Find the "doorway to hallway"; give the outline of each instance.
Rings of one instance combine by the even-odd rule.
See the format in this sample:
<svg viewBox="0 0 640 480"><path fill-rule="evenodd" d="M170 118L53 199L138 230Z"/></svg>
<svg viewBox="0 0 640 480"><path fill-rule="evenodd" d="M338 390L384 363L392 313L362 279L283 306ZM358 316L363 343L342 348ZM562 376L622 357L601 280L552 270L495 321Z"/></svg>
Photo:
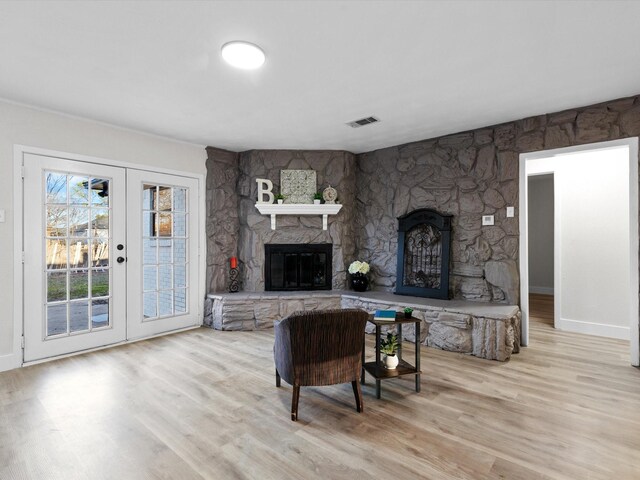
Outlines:
<svg viewBox="0 0 640 480"><path fill-rule="evenodd" d="M631 364L638 364L638 278L637 139L625 140L521 155L521 188L520 211L521 251L521 299L523 314L523 344L528 341L529 292L538 293L531 281L540 266L539 261L532 265L532 236L540 235L539 231L532 232L529 215L535 206L529 204L529 181L532 176L553 174L554 183L553 262L554 324L557 329L630 340Z"/></svg>

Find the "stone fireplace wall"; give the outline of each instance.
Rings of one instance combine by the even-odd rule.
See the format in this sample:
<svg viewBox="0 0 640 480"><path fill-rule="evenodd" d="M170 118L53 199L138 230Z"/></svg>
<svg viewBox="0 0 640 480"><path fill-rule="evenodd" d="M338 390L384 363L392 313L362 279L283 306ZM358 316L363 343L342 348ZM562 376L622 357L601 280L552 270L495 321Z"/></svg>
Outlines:
<svg viewBox="0 0 640 480"><path fill-rule="evenodd" d="M451 293L454 298L515 304L519 303L519 275L517 266L519 242L518 179L520 153L571 146L640 135L640 95L596 105L528 118L499 125L383 149L357 155L357 202L356 225L358 258L370 262L372 287L392 291L396 280L397 217L418 208L431 208L441 213L453 215ZM481 226L482 214L495 215L495 226ZM515 218L506 218L506 206L515 206Z"/></svg>
<svg viewBox="0 0 640 480"><path fill-rule="evenodd" d="M264 263L265 259L264 244L269 243L333 243L333 289L342 289L346 288L346 269L349 263L355 259L355 235L354 228L356 155L342 151L257 150L239 153L239 174L237 186L239 213L238 257L241 263L242 281L242 290L250 292L264 292ZM256 177L272 180L276 194L280 189L280 171L284 169L309 169L317 171L317 184L320 191L330 185L337 190L339 202L344 205L337 215L329 216L327 231L322 230L322 216L277 216L277 230L270 230L270 217L260 214L256 208L257 190Z"/></svg>
<svg viewBox="0 0 640 480"><path fill-rule="evenodd" d="M206 220L207 254L206 283L208 292L222 292L227 290L228 284L229 258L237 255L237 245L239 233L237 183L239 174L238 163L239 154L209 146L206 150L208 155L206 163L207 172L206 183Z"/></svg>
<svg viewBox="0 0 640 480"><path fill-rule="evenodd" d="M538 116L480 129L383 149L357 155L342 151L260 150L236 153L209 147L207 165L207 284L210 292L223 292L227 289L228 260L233 254L239 257L244 291L264 291L263 267L265 243L330 242L334 244L334 289L345 289L348 264L356 258L371 263L372 288L393 291L396 279L397 217L418 208L430 208L453 216L451 294L453 298L519 304L518 241L518 173L520 153L571 146L640 135L640 95L586 107ZM255 178L267 178L273 181L275 190L279 189L280 169L315 169L318 173L318 189L330 184L337 189L343 208L339 215L329 217L329 231L322 231L320 217L277 217L278 230L270 230L269 218L261 215L255 208L257 193ZM495 214L495 226L481 226L482 214ZM515 206L515 218L506 218L505 206Z"/></svg>

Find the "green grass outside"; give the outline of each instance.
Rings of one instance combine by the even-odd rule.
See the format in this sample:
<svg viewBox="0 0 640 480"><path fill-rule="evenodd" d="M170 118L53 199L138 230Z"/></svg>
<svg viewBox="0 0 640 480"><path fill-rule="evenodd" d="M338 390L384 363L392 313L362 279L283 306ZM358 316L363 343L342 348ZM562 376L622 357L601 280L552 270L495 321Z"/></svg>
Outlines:
<svg viewBox="0 0 640 480"><path fill-rule="evenodd" d="M47 301L59 301L66 300L66 272L51 272L48 276L48 282ZM74 272L70 272L70 299L87 298L88 288L88 276L87 272L80 273ZM108 296L109 292L109 272L104 272L92 271L92 297Z"/></svg>

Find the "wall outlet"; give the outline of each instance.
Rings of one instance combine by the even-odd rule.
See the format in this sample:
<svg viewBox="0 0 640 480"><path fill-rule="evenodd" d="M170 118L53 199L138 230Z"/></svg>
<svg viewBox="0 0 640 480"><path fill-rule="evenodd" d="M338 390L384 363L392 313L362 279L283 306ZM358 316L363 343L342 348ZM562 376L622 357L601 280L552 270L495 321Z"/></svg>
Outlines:
<svg viewBox="0 0 640 480"><path fill-rule="evenodd" d="M515 209L513 206L509 206L507 207L506 208L506 217L510 218L515 216Z"/></svg>
<svg viewBox="0 0 640 480"><path fill-rule="evenodd" d="M482 225L485 226L489 226L494 225L494 215L483 215L482 218Z"/></svg>
<svg viewBox="0 0 640 480"><path fill-rule="evenodd" d="M4 223L5 221L5 211L4 209L0 209L0 223Z"/></svg>

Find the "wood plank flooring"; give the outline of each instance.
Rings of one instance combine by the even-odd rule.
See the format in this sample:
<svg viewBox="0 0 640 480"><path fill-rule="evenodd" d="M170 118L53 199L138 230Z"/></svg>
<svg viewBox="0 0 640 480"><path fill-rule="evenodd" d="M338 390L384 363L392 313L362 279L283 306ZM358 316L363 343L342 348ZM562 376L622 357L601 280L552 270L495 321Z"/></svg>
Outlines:
<svg viewBox="0 0 640 480"><path fill-rule="evenodd" d="M554 295L538 294L529 294L529 313L532 320L548 324L552 326L554 325Z"/></svg>
<svg viewBox="0 0 640 480"><path fill-rule="evenodd" d="M375 387L369 376L364 387L364 413L355 412L351 385L302 388L298 423L289 419L291 386L276 389L272 356L273 332L220 332L204 328L21 369L0 374L0 479L371 479L640 479L640 370L629 366L628 342L557 331L542 323L531 323L531 346L504 363L427 348L422 349L422 393L415 394L413 378L384 381L381 400L375 400Z"/></svg>

